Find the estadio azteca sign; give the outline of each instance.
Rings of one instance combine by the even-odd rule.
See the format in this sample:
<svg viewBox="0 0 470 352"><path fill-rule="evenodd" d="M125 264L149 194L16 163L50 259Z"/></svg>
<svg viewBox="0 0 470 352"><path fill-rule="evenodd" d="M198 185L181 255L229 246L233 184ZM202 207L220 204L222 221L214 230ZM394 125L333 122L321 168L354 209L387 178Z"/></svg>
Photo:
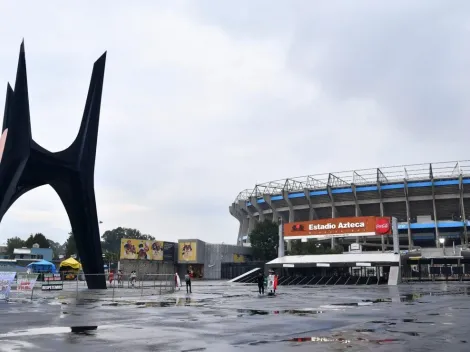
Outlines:
<svg viewBox="0 0 470 352"><path fill-rule="evenodd" d="M350 237L355 236L365 236L386 235L391 234L391 217L372 217L354 217L327 219L284 224L284 236L289 239L304 238Z"/></svg>

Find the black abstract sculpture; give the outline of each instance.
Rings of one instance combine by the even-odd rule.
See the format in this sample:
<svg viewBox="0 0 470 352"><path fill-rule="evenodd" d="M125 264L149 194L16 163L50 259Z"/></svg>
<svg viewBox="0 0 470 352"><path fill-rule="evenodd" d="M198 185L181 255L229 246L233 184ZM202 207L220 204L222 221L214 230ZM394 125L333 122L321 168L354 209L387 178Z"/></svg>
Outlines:
<svg viewBox="0 0 470 352"><path fill-rule="evenodd" d="M102 91L106 57L106 52L97 60L94 65L82 121L77 137L67 149L54 153L42 148L32 139L30 117L24 44L22 42L20 51L14 91L8 83L2 132L0 140L0 221L11 206L21 195L37 187L48 184L57 192L69 217L78 252L85 274L87 283L89 289L102 289L106 288L94 189L94 169Z"/></svg>

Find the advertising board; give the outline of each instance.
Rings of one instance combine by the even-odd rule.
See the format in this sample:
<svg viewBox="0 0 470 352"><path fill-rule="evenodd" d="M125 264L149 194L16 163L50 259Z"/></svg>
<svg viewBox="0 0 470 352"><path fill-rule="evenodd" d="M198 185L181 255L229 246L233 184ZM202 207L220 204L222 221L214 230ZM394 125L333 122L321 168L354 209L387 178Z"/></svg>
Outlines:
<svg viewBox="0 0 470 352"><path fill-rule="evenodd" d="M178 245L178 261L181 262L192 262L196 261L197 257L197 242L193 241L188 241L190 242L183 241L185 242L179 242Z"/></svg>
<svg viewBox="0 0 470 352"><path fill-rule="evenodd" d="M381 217L369 216L367 217L350 217L316 220L290 223L284 224L284 235L285 239L296 239L309 238L324 239L334 237L347 237L364 236L387 235L391 234L391 217Z"/></svg>
<svg viewBox="0 0 470 352"><path fill-rule="evenodd" d="M17 273L17 291L31 291L34 287L36 283L38 276L38 274Z"/></svg>
<svg viewBox="0 0 470 352"><path fill-rule="evenodd" d="M44 274L44 280L41 286L41 290L46 291L52 291L63 290L63 282L60 274L57 273L53 274L47 273L49 274Z"/></svg>
<svg viewBox="0 0 470 352"><path fill-rule="evenodd" d="M163 242L163 261L166 262L175 262L176 243L170 242Z"/></svg>
<svg viewBox="0 0 470 352"><path fill-rule="evenodd" d="M164 260L164 241L151 241L132 239L123 238L121 241L120 254L120 259L127 259L132 260L139 259L160 261Z"/></svg>
<svg viewBox="0 0 470 352"><path fill-rule="evenodd" d="M246 261L246 259L244 255L238 254L233 254L233 262L236 263L245 263Z"/></svg>
<svg viewBox="0 0 470 352"><path fill-rule="evenodd" d="M11 283L12 283L15 277L16 273L14 272L0 272L0 300L8 300L10 292L11 287Z"/></svg>

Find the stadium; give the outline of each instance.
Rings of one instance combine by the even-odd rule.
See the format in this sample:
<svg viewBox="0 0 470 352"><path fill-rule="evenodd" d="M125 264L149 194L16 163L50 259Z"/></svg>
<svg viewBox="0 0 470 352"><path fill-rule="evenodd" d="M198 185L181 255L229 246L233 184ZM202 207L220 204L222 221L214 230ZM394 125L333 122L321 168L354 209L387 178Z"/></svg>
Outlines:
<svg viewBox="0 0 470 352"><path fill-rule="evenodd" d="M241 192L229 208L230 214L236 218L240 225L236 244L249 246L249 234L257 222L265 220L280 221L287 223L344 217L370 216L395 217L398 222L398 230L401 248L411 249L417 247L426 248L436 248L443 242L451 246L468 245L467 228L470 224L470 161L459 161L386 167L338 172L290 178L263 183ZM338 244L346 246L352 242L361 242L364 246L376 251L378 246L384 248L389 245L389 236L338 239Z"/></svg>

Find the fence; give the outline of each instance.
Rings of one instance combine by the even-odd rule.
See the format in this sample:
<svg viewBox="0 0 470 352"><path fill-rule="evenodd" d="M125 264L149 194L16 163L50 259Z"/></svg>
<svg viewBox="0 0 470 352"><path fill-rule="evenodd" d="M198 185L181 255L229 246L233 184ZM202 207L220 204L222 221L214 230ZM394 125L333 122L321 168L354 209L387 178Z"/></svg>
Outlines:
<svg viewBox="0 0 470 352"><path fill-rule="evenodd" d="M121 276L115 275L112 281L108 274L91 274L87 275L72 273L61 273L61 281L41 281L44 279L40 275L37 281L27 289L19 285L16 278L12 283L9 298L12 301L47 299L56 299L98 300L100 299L113 301L139 297L161 295L172 293L175 291L175 283L174 274L147 274L133 277L131 274L124 274ZM106 280L107 290L92 290L87 288L86 279L89 276L102 276Z"/></svg>
<svg viewBox="0 0 470 352"><path fill-rule="evenodd" d="M248 263L222 263L221 268L221 279L225 279L230 280L235 278L243 274L256 268L262 268L264 272L265 262L250 262Z"/></svg>
<svg viewBox="0 0 470 352"><path fill-rule="evenodd" d="M420 263L412 265L408 264L401 265L402 280L405 282L422 281L470 281L470 264L450 263L426 263L431 261L429 259L424 263Z"/></svg>

